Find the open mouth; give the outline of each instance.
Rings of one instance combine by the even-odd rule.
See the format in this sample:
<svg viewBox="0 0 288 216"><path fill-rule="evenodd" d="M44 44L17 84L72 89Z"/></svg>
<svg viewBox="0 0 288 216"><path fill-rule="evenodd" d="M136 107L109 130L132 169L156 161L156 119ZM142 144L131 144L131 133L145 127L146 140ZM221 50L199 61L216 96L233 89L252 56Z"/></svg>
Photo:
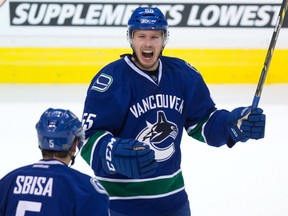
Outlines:
<svg viewBox="0 0 288 216"><path fill-rule="evenodd" d="M142 55L144 58L151 59L153 56L153 51L149 50L151 51L144 50L146 51L142 51Z"/></svg>

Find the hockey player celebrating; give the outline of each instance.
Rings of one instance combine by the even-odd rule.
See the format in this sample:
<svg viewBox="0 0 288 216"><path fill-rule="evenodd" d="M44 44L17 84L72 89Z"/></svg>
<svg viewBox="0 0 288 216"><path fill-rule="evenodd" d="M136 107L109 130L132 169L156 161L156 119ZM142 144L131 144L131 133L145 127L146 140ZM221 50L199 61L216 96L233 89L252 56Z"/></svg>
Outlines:
<svg viewBox="0 0 288 216"><path fill-rule="evenodd" d="M74 163L76 148L78 144L79 148L83 143L84 138L84 134L81 123L75 115L68 110L50 108L44 112L36 126L39 144L43 158L37 163L19 168L11 172L0 180L0 216L23 215L45 215L49 216L54 215L65 215L70 216L83 215L87 216L91 215L108 216L109 212L108 208L109 200L108 195L106 191L95 178L92 178L67 166Z"/></svg>
<svg viewBox="0 0 288 216"><path fill-rule="evenodd" d="M219 147L225 144L231 147L239 141L244 142L250 139L259 139L264 137L265 125L265 116L260 108L253 110L249 107L239 107L230 112L226 110L218 110L210 97L210 93L200 73L186 62L177 58L162 56L162 52L168 39L168 24L162 12L158 8L140 7L133 12L128 22L128 37L133 53L107 65L93 78L87 92L83 115L83 120L87 141L80 152L82 156L92 168L95 174L107 191L110 197L110 208L112 216L134 215L141 216L186 216L190 215L189 201L185 190L181 166L181 156L180 145L183 129L185 129L190 137L213 146Z"/></svg>

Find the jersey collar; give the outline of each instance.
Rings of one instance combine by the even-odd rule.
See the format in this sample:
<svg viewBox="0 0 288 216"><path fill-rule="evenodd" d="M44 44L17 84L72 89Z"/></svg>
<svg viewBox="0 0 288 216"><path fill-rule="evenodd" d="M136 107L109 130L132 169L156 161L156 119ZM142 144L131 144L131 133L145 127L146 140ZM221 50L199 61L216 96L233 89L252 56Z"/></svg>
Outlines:
<svg viewBox="0 0 288 216"><path fill-rule="evenodd" d="M129 66L136 72L140 75L144 77L153 83L158 86L161 80L162 74L162 63L160 59L158 59L159 63L159 68L158 79L157 79L158 81L156 82L147 74L140 69L134 65L134 63L130 60L128 56L125 56L124 59Z"/></svg>

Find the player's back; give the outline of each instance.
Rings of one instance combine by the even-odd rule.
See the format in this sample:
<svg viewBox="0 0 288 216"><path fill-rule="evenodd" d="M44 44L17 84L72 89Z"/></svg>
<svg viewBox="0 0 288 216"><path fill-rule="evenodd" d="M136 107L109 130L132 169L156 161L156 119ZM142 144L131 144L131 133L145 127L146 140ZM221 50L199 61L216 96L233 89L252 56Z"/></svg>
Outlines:
<svg viewBox="0 0 288 216"><path fill-rule="evenodd" d="M37 163L20 168L6 175L0 182L0 215L23 215L27 216L32 215L87 215L108 215L108 197L105 192L101 193L96 192L95 185L100 188L95 179L95 182L91 181L91 177L70 168L57 160L42 160Z"/></svg>

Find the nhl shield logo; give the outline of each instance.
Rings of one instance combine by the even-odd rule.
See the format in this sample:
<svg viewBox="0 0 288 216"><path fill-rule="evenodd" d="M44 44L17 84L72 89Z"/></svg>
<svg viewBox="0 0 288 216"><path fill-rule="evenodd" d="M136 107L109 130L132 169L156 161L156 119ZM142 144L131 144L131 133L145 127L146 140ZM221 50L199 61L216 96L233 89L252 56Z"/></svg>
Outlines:
<svg viewBox="0 0 288 216"><path fill-rule="evenodd" d="M0 0L0 7L3 5L6 0Z"/></svg>

